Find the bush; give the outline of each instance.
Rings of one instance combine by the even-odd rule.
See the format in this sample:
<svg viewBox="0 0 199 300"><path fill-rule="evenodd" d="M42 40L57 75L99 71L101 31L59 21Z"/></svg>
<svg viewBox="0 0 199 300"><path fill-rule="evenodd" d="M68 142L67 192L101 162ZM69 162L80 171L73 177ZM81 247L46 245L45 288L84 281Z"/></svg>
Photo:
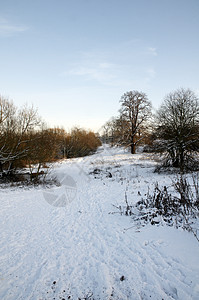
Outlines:
<svg viewBox="0 0 199 300"><path fill-rule="evenodd" d="M126 205L117 207L122 215L131 216L135 222L136 226L144 226L148 224L155 225L161 225L165 224L169 226L175 226L176 228L180 227L184 229L192 232L199 242L198 230L199 224L197 224L199 213L199 173L196 174L192 175L192 184L189 183L187 177L184 175L177 176L175 181L171 184L173 189L170 193L167 186L160 187L156 184L152 193L148 192L144 198L143 198L134 205L129 205L126 193L125 194L125 201Z"/></svg>
<svg viewBox="0 0 199 300"><path fill-rule="evenodd" d="M71 133L66 135L64 146L65 151L66 155L67 158L80 157L88 155L94 153L101 144L101 142L99 139L93 132L84 130L79 128L74 128L71 132Z"/></svg>

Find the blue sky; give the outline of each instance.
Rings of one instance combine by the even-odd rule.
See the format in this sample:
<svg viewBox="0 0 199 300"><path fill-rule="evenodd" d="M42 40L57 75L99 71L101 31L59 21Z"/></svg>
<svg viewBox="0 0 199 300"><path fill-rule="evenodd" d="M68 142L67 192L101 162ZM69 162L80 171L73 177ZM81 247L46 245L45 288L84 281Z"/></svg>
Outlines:
<svg viewBox="0 0 199 300"><path fill-rule="evenodd" d="M17 106L27 103L32 104L37 107L40 115L48 122L49 126L64 126L68 131L73 125L98 130L107 120L116 115L120 106L119 101L123 93L132 90L138 90L146 93L154 108L158 108L166 94L180 87L190 88L199 95L199 0L194 0L33 0L0 0L0 95L12 99Z"/></svg>

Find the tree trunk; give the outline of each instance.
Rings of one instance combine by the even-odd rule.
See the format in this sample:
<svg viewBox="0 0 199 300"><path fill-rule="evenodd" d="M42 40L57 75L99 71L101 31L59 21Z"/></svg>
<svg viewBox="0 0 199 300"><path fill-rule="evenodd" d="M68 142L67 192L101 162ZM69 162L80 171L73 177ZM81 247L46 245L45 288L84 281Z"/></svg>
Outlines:
<svg viewBox="0 0 199 300"><path fill-rule="evenodd" d="M135 139L135 135L133 135L131 139L131 154L135 154L136 146Z"/></svg>
<svg viewBox="0 0 199 300"><path fill-rule="evenodd" d="M180 171L183 172L184 170L184 153L183 148L179 149L181 150L180 153Z"/></svg>
<svg viewBox="0 0 199 300"><path fill-rule="evenodd" d="M132 143L131 146L131 154L135 154L135 150L136 148L134 143Z"/></svg>
<svg viewBox="0 0 199 300"><path fill-rule="evenodd" d="M135 127L132 121L131 128L131 154L135 154L136 147L135 138L136 130L135 132Z"/></svg>

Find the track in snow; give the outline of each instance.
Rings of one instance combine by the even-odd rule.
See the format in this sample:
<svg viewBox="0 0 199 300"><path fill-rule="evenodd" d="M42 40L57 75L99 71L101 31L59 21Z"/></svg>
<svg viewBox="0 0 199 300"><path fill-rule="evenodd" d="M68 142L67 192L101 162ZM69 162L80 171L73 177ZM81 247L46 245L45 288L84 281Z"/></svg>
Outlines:
<svg viewBox="0 0 199 300"><path fill-rule="evenodd" d="M1 203L1 228L0 251L1 258L0 269L1 273L0 278L0 298L5 300L54 299L126 299L136 300L141 299L187 299L199 299L199 269L197 264L199 257L198 244L190 234L170 228L152 227L148 226L140 232L134 228L124 232L124 228L132 226L131 219L117 214L108 214L114 210L112 204L121 203L124 197L124 192L128 185L129 197L135 197L137 190L142 191L146 190L147 183L158 180L152 172L153 161L143 160L143 156L138 155L133 158L123 151L105 149L104 151L88 158L78 159L67 161L56 168L57 173L67 172L76 181L77 189L76 198L64 208L58 208L51 206L45 201L42 188L28 191L23 190L5 191L0 191ZM109 178L104 177L96 179L88 172L101 165L102 169L110 171L113 176ZM158 177L161 182L169 179L163 177ZM180 242L183 247L177 247Z"/></svg>

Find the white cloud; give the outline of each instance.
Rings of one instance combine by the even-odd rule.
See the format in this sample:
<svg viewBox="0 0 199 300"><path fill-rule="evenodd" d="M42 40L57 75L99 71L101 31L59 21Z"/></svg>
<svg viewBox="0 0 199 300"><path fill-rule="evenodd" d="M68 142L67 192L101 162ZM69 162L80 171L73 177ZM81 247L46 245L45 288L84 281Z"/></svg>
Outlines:
<svg viewBox="0 0 199 300"><path fill-rule="evenodd" d="M148 47L148 50L149 54L154 55L152 56L157 56L158 54L157 53L157 49L152 47Z"/></svg>
<svg viewBox="0 0 199 300"><path fill-rule="evenodd" d="M9 21L3 18L0 18L0 36L11 36L17 33L20 33L25 31L28 30L28 27L19 25L15 25L9 22L7 22Z"/></svg>
<svg viewBox="0 0 199 300"><path fill-rule="evenodd" d="M108 69L114 66L112 65L114 64L112 64L105 62L104 63L100 63L99 66L101 69Z"/></svg>
<svg viewBox="0 0 199 300"><path fill-rule="evenodd" d="M146 59L143 60L143 56L148 58L151 62L149 55L156 53L156 49L143 46L141 51L139 46L135 53L129 52L131 54L129 55L125 52L126 48L122 47L121 49L116 48L114 53L112 48L111 51L81 52L79 52L76 59L76 63L68 64L66 71L59 75L69 77L73 83L77 80L79 84L80 80L82 86L86 81L86 86L89 82L90 85L95 84L101 84L106 86L127 89L134 87L138 89L144 85L148 87L152 80L155 78L156 74L154 68L146 63ZM113 57L113 53L115 54Z"/></svg>
<svg viewBox="0 0 199 300"><path fill-rule="evenodd" d="M146 70L146 72L148 75L149 79L153 79L156 75L156 73L154 69L152 68L150 68Z"/></svg>
<svg viewBox="0 0 199 300"><path fill-rule="evenodd" d="M69 71L64 73L64 75L73 75L80 76L84 77L85 80L95 80L101 83L108 84L110 84L112 79L116 78L115 72L116 66L107 62L84 61L83 61L81 63L73 65L73 66Z"/></svg>

